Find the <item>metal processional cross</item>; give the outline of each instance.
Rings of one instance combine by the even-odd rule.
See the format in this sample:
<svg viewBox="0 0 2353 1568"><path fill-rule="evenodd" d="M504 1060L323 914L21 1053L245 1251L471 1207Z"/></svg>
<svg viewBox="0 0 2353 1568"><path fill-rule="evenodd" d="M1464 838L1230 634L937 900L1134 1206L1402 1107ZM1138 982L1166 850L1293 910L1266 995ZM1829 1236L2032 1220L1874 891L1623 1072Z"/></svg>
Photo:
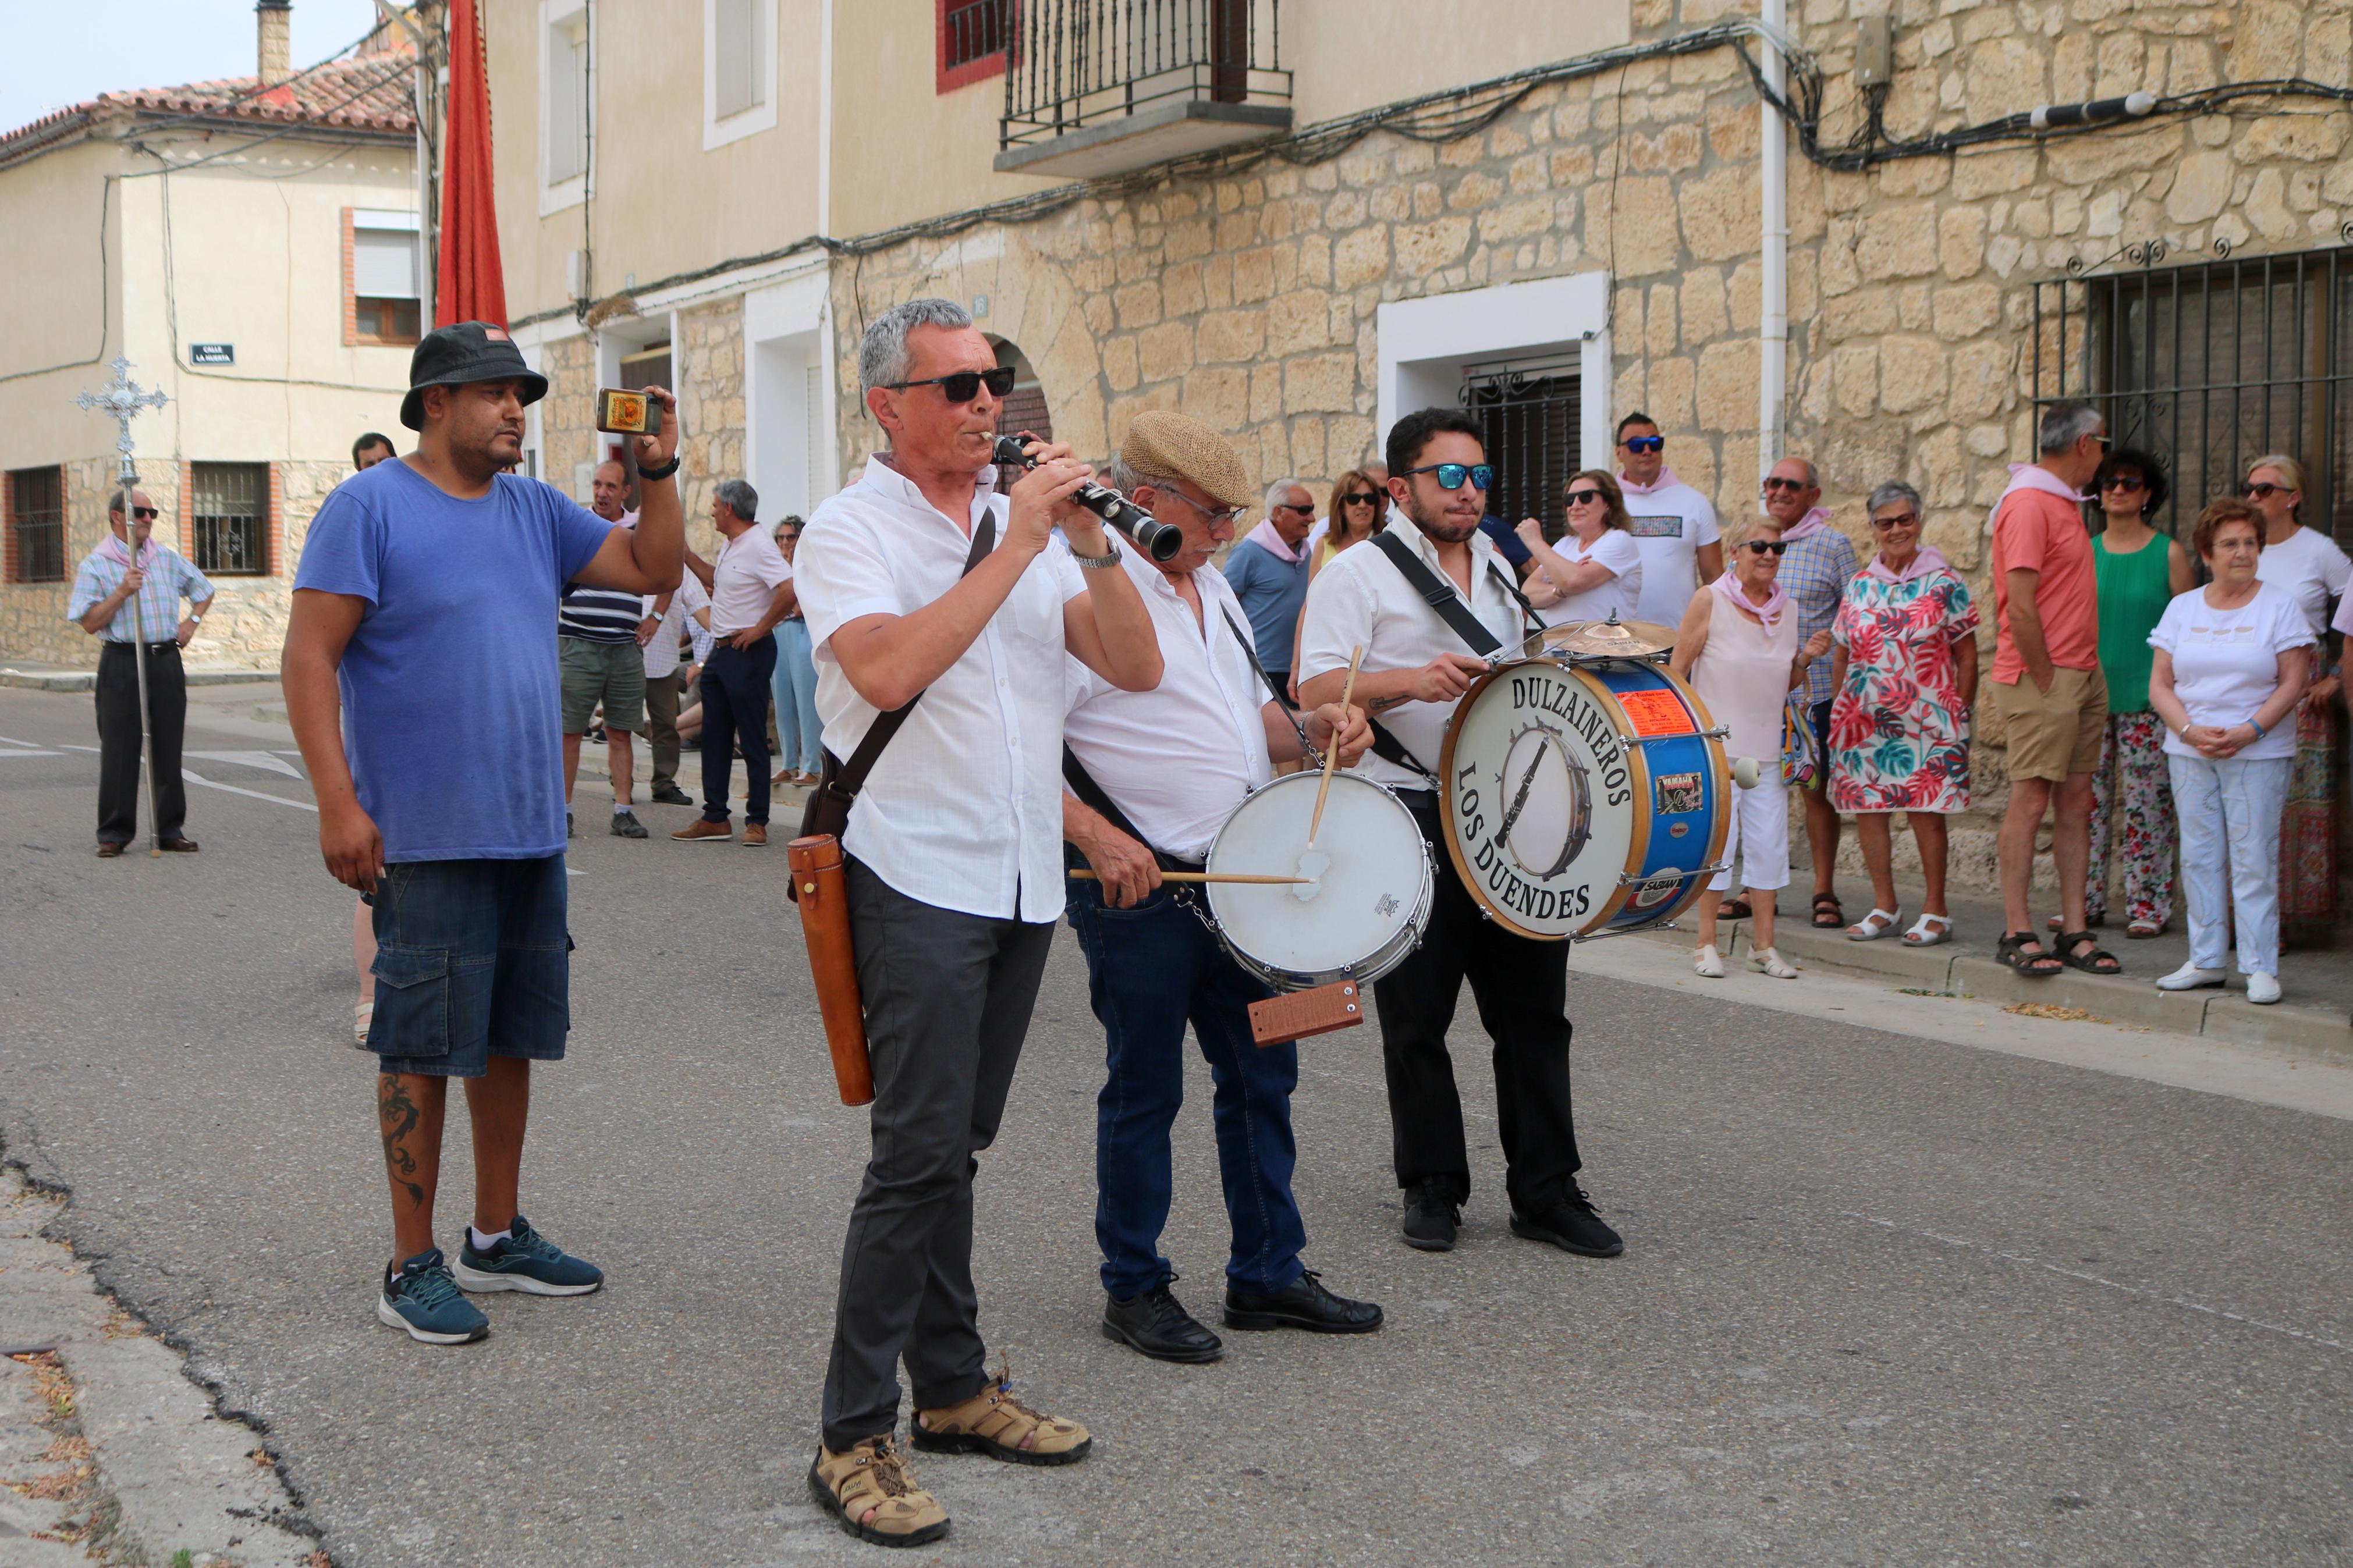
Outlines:
<svg viewBox="0 0 2353 1568"><path fill-rule="evenodd" d="M130 568L137 567L135 512L132 500L136 481L132 421L143 407L161 408L169 399L161 390L143 391L127 376L132 362L120 354L109 363L115 380L98 393L80 391L75 401L84 411L98 410L109 415L118 423L119 487L121 514L124 521L126 558ZM134 633L133 659L137 676L142 742L142 764L148 780L148 835L151 856L161 856L156 812L158 790L152 757L152 731L146 666L148 634L144 624L143 592L132 596Z"/></svg>

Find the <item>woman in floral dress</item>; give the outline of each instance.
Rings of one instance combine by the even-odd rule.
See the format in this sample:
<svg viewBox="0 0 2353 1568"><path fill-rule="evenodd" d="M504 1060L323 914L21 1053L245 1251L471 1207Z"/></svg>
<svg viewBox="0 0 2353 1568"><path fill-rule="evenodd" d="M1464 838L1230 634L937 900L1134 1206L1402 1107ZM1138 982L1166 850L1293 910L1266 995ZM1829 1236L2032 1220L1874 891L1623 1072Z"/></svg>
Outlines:
<svg viewBox="0 0 2353 1568"><path fill-rule="evenodd" d="M1874 909L1847 931L1851 941L1877 940L1901 922L1892 866L1891 813L1905 811L1920 853L1926 886L1923 914L1902 939L1909 946L1931 946L1947 941L1952 930L1946 898L1947 844L1945 816L1969 808L1969 711L1977 688L1978 610L1939 552L1920 546L1924 510L1918 491L1900 481L1889 481L1871 493L1869 510L1878 554L1849 584L1832 627L1834 700L1830 721L1830 799L1834 810L1857 816L1858 837L1873 891Z"/></svg>

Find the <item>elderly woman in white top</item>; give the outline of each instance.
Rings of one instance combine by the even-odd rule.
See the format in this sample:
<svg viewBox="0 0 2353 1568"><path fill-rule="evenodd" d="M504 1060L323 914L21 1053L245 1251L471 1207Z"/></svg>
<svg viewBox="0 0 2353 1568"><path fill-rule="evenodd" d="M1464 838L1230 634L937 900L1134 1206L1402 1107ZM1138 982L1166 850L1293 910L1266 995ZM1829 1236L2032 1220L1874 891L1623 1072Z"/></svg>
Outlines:
<svg viewBox="0 0 2353 1568"><path fill-rule="evenodd" d="M1776 579L1786 545L1778 519L1757 519L1734 550L1731 567L1720 577L1694 593L1679 628L1669 668L1689 679L1717 723L1728 726L1727 752L1757 761L1759 777L1752 786L1735 785L1731 821L1722 855L1727 865L1739 857L1753 929L1750 965L1775 979L1795 979L1799 972L1777 954L1774 928L1776 894L1789 882L1787 787L1781 772L1788 694L1831 646L1831 633L1825 627L1800 646L1798 609ZM1729 868L1717 874L1702 895L1694 973L1719 979L1726 973L1715 941L1722 893L1730 887Z"/></svg>
<svg viewBox="0 0 2353 1568"><path fill-rule="evenodd" d="M2296 762L2283 814L2281 914L2286 939L2327 941L2334 931L2337 894L2337 780L2342 733L2336 700L2340 684L2329 663L2327 646L2331 601L2343 595L2353 574L2353 562L2326 533L2301 521L2306 479L2301 464L2283 454L2267 454L2253 460L2240 492L2263 517L2264 537L2257 575L2263 584L2284 591L2295 600L2316 639L2314 661L2304 700L2290 722Z"/></svg>
<svg viewBox="0 0 2353 1568"><path fill-rule="evenodd" d="M2226 936L2235 915L2239 964L2253 1004L2278 1002L2280 823L2295 753L2292 718L2306 689L2314 634L2301 608L2284 589L2257 580L2258 559L2265 547L2263 516L2247 502L2225 500L2208 505L2196 524L2192 543L2213 580L2172 600L2149 637L2153 657L2148 700L2168 731L2164 742L2179 825L2190 942L2189 962L2156 983L2163 990L2223 985Z"/></svg>
<svg viewBox="0 0 2353 1568"><path fill-rule="evenodd" d="M1602 470L1585 470L1565 482L1562 494L1567 527L1557 546L1547 540L1537 519L1524 519L1514 531L1528 547L1535 568L1523 588L1547 626L1587 620L1631 619L1641 589L1642 563L1640 549L1630 531L1630 521L1617 478Z"/></svg>

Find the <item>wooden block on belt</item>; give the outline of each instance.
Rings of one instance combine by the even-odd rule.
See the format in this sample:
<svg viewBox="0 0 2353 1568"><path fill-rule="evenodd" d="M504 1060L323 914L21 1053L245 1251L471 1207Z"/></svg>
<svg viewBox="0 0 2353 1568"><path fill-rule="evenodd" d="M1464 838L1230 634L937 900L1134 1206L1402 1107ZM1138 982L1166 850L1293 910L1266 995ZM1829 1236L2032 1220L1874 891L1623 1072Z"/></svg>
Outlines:
<svg viewBox="0 0 2353 1568"><path fill-rule="evenodd" d="M1364 1023L1364 1008L1356 984L1343 982L1282 994L1250 1004L1248 1009L1255 1043L1263 1047L1355 1026Z"/></svg>

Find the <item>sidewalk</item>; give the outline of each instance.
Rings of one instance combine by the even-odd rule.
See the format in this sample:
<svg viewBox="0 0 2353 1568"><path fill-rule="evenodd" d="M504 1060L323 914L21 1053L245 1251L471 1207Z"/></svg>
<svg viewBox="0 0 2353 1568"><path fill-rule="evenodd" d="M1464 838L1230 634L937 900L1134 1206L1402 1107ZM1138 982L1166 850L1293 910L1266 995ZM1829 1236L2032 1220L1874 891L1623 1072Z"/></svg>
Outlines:
<svg viewBox="0 0 2353 1568"><path fill-rule="evenodd" d="M1993 956L2004 922L1998 899L1957 894L1948 900L1954 922L1951 939L1936 948L1907 948L1900 939L1920 913L1920 887L1898 879L1904 918L1897 931L1871 942L1850 942L1840 930L1816 931L1808 926L1810 880L1801 869L1778 900L1776 947L1797 963L1879 978L1900 989L2084 1009L2094 1017L2237 1043L2353 1061L2353 965L2343 952L2306 949L2281 954L2282 1002L2266 1007L2249 1004L2235 969L2226 989L2165 994L2152 983L2189 961L2186 918L2178 911L2171 931L2155 939L2126 940L2118 912L2095 935L2124 966L2120 976L2094 975L2071 968L2047 980L2021 976ZM1867 882L1842 877L1839 889L1849 923L1861 920L1872 904ZM1695 944L1696 916L1689 914L1652 937L1687 951ZM1747 924L1742 921L1723 942L1727 961L1749 953ZM2033 906L2046 917L2056 903L2056 894L2038 889Z"/></svg>
<svg viewBox="0 0 2353 1568"><path fill-rule="evenodd" d="M198 1568L326 1568L327 1562L276 1472L275 1461L250 1427L216 1415L211 1399L188 1377L183 1359L107 1298L69 1248L41 1235L62 1205L26 1186L13 1168L0 1170L0 1560L15 1568L67 1568L96 1563Z"/></svg>
<svg viewBox="0 0 2353 1568"><path fill-rule="evenodd" d="M68 692L94 690L95 669L42 665L0 665L0 687ZM184 671L188 687L247 684L267 682L275 685L279 678L276 671L238 668L188 668Z"/></svg>

